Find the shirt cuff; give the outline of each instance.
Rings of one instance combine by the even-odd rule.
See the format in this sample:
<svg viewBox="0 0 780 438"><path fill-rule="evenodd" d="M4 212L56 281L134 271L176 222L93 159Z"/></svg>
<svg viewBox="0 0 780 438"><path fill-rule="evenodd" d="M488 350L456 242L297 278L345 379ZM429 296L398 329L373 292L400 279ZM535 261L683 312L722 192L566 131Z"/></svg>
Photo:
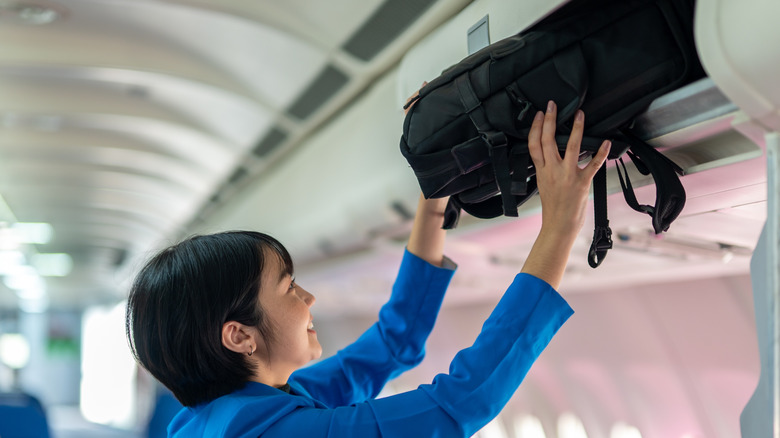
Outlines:
<svg viewBox="0 0 780 438"><path fill-rule="evenodd" d="M405 247L405 253L407 257L411 257L421 261L422 262L427 264L436 269L442 269L452 271L456 270L458 266L453 260L448 257L449 256L444 255L442 260L441 267L428 262L416 255L412 253Z"/></svg>

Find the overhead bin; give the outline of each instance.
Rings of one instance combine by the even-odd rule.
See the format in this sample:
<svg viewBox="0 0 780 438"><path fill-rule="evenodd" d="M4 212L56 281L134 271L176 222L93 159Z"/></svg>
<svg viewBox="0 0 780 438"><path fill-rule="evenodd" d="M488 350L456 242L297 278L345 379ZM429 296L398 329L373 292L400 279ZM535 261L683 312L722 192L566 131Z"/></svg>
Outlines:
<svg viewBox="0 0 780 438"><path fill-rule="evenodd" d="M480 30L486 29L491 43L515 34L534 24L568 2L566 1L548 2L544 1L510 2L495 0L478 0L429 35L407 53L401 62L398 84L398 100L400 104L425 81L434 78L447 68L468 56L468 32L484 22ZM636 121L634 128L639 136L660 148L668 149L699 142L704 138L716 136L731 129L732 120L743 121L746 116L730 97L724 94L712 78L705 78L659 98ZM699 148L709 148L703 145L670 154L689 173L761 156L760 149L742 144L723 151L702 153Z"/></svg>
<svg viewBox="0 0 780 438"><path fill-rule="evenodd" d="M703 64L711 78L728 98L742 110L742 116L734 121L734 128L750 138L766 151L767 170L767 220L751 264L755 315L761 364L761 373L758 385L741 416L741 433L743 438L749 438L776 435L780 424L780 386L778 372L778 359L780 355L780 261L780 185L778 181L780 170L780 88L778 81L780 74L780 28L777 23L780 12L780 3L768 0L748 0L737 2L718 0L699 0L697 4L696 27L697 48Z"/></svg>

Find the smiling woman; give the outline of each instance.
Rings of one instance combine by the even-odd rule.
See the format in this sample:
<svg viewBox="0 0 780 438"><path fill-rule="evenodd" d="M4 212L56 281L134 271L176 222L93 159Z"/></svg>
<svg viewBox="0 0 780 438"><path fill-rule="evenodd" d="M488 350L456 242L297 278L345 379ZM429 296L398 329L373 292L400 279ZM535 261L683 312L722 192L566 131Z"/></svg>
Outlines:
<svg viewBox="0 0 780 438"><path fill-rule="evenodd" d="M559 155L554 137L557 108L551 100L545 113L536 114L529 136L529 148L538 172L544 224L525 264L485 323L475 343L454 357L449 374L437 376L431 383L395 396L376 399L387 382L422 362L427 338L432 330L455 266L443 253L446 198L425 200L421 196L404 257L389 301L380 309L378 321L355 341L334 356L305 368L306 364L322 354L310 310L316 298L295 282L290 254L277 240L258 232L228 232L191 238L159 253L140 272L130 292L126 317L127 335L136 358L186 406L168 425L169 436L285 437L306 435L312 437L471 436L496 417L525 377L528 370L573 311L556 291L577 233L582 226L589 184L610 150L608 141L583 169L576 163L585 119L581 111L576 118L564 160Z"/></svg>
<svg viewBox="0 0 780 438"><path fill-rule="evenodd" d="M295 370L320 357L322 353L322 348L313 329L313 318L309 310L315 301L314 296L295 283L292 273L292 266L284 262L281 257L275 257L267 249L265 257L267 263L258 294L257 304L267 318L274 331L274 338L270 341L255 327L247 326L235 321L227 321L222 328L222 344L230 350L239 353L244 353L253 358L252 362L256 370L253 380L276 387L283 387L287 382L289 377Z"/></svg>
<svg viewBox="0 0 780 438"><path fill-rule="evenodd" d="M261 337L264 341L254 343L265 347L265 357L270 357L276 333L258 301L262 275L267 271L275 269L277 279L280 265L291 272L292 262L288 253L278 241L262 233L248 232L229 232L205 236L193 237L163 251L149 261L136 278L128 300L127 333L133 353L141 364L172 391L184 405L191 406L206 402L239 389L255 376L258 360L251 358L249 341L245 338L245 352L232 350L237 344L223 344L221 332L237 329L230 337L251 333L254 340Z"/></svg>

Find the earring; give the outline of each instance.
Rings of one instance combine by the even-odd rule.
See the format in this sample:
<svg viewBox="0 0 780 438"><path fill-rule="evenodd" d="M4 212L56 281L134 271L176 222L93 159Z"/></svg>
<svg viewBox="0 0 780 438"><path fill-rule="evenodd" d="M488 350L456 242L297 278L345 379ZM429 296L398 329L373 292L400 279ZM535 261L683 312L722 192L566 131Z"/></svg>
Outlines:
<svg viewBox="0 0 780 438"><path fill-rule="evenodd" d="M254 351L254 347L250 347L250 353L249 351L248 356L252 356L252 355Z"/></svg>

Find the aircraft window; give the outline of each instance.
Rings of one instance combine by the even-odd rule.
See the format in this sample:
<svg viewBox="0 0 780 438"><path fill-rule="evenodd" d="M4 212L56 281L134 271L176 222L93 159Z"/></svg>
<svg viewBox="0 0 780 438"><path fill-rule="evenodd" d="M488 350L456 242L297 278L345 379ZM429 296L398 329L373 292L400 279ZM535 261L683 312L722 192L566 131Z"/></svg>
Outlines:
<svg viewBox="0 0 780 438"><path fill-rule="evenodd" d="M610 434L610 438L642 438L641 434L637 428L622 422L618 422L613 426Z"/></svg>
<svg viewBox="0 0 780 438"><path fill-rule="evenodd" d="M124 428L131 428L135 422L136 381L135 377L136 369L135 362L128 349L124 331L125 303L113 307L97 306L87 309L83 315L82 336L82 375L80 409L85 419L92 422Z"/></svg>
<svg viewBox="0 0 780 438"><path fill-rule="evenodd" d="M581 420L575 415L571 413L563 413L558 419L557 429L558 429L558 438L587 438L587 434Z"/></svg>
<svg viewBox="0 0 780 438"><path fill-rule="evenodd" d="M480 438L507 438L508 436L505 428L503 422L500 417L497 417L487 424L479 431L478 436Z"/></svg>
<svg viewBox="0 0 780 438"><path fill-rule="evenodd" d="M516 438L546 438L543 426L539 418L532 415L523 415L515 419L514 426L514 430Z"/></svg>
<svg viewBox="0 0 780 438"><path fill-rule="evenodd" d="M30 347L26 337L17 333L7 333L0 335L0 361L12 369L20 369L26 366L30 357Z"/></svg>

